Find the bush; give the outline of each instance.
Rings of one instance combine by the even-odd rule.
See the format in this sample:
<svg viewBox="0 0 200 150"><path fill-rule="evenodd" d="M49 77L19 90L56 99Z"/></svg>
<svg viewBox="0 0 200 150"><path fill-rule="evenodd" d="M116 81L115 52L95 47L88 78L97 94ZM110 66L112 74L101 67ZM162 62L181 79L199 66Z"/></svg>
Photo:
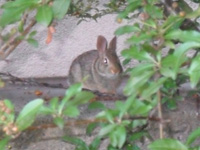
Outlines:
<svg viewBox="0 0 200 150"><path fill-rule="evenodd" d="M162 149L171 150L179 149L183 150L192 149L199 149L200 145L192 145L195 140L200 136L200 130L198 128L190 134L185 142L174 139L165 139L163 133L163 122L165 121L162 115L162 105L166 103L169 109L175 109L178 96L177 91L181 84L189 82L194 91L198 91L199 87L200 71L200 55L198 54L200 45L200 33L198 29L198 23L196 21L200 14L200 7L194 10L184 1L177 1L165 0L161 1L155 0L137 0L119 1L113 0L106 5L107 9L101 12L107 13L114 12L118 13L117 21L120 22L124 19L128 19L130 23L117 29L115 34L119 36L123 34L128 34L130 38L125 41L131 46L127 49L122 51L122 55L125 59L123 63L125 66L133 59L138 61L137 65L133 67L129 67L126 71L130 76L128 83L124 89L124 93L127 97L126 101L115 101L115 108L109 108L98 102L90 103L90 108L99 108L103 110L97 116L97 120L88 126L87 131L89 135L97 125L102 128L92 143L88 146L83 140L76 138L70 138L66 136L62 139L75 145L77 149L88 149L86 150L98 149L101 139L109 139L110 142L108 148L109 150L126 149L141 149L137 144L137 140L143 137L148 137L148 133L144 130L140 131L136 130L137 127L145 125L147 121L151 121L149 114L154 109L158 109L158 118L160 139L155 140L147 147L151 150L158 150ZM94 9L92 6L93 2L88 0L89 4L81 13L78 3L81 7L81 1L76 2L67 0L42 1L36 0L29 1L23 0L17 0L8 2L3 5L4 11L0 20L0 25L3 29L8 24L16 22L19 24L16 32L11 32L9 37L16 36L15 40L26 40L33 45L37 45L33 37L35 32L29 33L29 31L23 29L24 25L24 16L31 10L37 10L34 23L40 23L49 28L49 34L47 38L51 40L52 28L52 23L53 19L62 19L66 13L76 15L81 18L91 18L96 19L103 14L90 15L90 10ZM6 135L0 143L2 149L14 134L13 127L19 129L20 132L30 126L33 121L28 124L24 124L20 121L27 115L32 115L31 120L35 120L36 110L40 109L40 113L51 114L54 119L54 123L62 129L64 125L63 116L74 117L79 115L78 105L91 99L94 95L89 92L81 91L81 84L76 84L69 88L63 100L53 99L49 102L49 106L42 106L43 100L36 100L30 103L34 103L34 110L29 113L30 109L26 112L27 105L22 111L15 121L15 116L13 112L13 106L10 101L6 100L2 103L11 110L11 114L1 111L0 115L9 119L1 122L0 126L7 127L12 124L11 135L4 131ZM192 57L188 57L187 52L195 51ZM163 55L164 48L167 54ZM13 8L19 6L17 10ZM10 41L5 39L5 43ZM198 3L200 1L193 1ZM47 43L51 41L47 40Z"/></svg>

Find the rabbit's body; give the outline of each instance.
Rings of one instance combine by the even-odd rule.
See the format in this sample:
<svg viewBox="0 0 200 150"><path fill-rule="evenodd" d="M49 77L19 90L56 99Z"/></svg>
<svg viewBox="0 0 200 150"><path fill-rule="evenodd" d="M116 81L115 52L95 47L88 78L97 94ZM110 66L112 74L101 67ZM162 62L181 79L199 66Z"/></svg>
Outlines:
<svg viewBox="0 0 200 150"><path fill-rule="evenodd" d="M117 56L115 51L116 47L116 37L113 38L109 45L109 48L107 48L107 43L106 39L102 36L99 36L97 40L97 50L94 50L88 51L80 55L73 61L71 66L70 69L68 79L69 79L69 83L72 84L78 82L83 82L83 86L84 88L105 93L116 93L116 90L121 81L122 72L123 72L120 62Z"/></svg>

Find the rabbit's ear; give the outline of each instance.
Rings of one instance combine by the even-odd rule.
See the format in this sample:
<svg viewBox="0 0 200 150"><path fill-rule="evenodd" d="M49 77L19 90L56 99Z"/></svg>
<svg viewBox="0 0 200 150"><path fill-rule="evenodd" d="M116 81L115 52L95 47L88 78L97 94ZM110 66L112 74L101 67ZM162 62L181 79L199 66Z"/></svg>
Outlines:
<svg viewBox="0 0 200 150"><path fill-rule="evenodd" d="M116 35L111 41L109 44L109 50L114 51L116 50L116 44L117 40Z"/></svg>
<svg viewBox="0 0 200 150"><path fill-rule="evenodd" d="M107 49L107 41L104 36L100 36L102 35L98 36L97 41L97 50L103 52Z"/></svg>

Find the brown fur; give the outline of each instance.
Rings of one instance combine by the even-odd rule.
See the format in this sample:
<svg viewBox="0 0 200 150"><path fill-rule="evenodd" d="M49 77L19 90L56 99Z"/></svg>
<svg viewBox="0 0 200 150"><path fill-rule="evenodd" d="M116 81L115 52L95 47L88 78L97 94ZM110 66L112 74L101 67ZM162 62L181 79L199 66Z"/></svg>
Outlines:
<svg viewBox="0 0 200 150"><path fill-rule="evenodd" d="M107 40L102 36L98 36L97 43L97 50L91 50L84 53L78 56L72 63L70 68L68 77L70 85L71 84L84 81L83 82L83 87L87 89L88 89L105 93L116 93L117 88L121 81L122 75L123 70L118 57L116 53L116 37L113 38L109 44L109 46L107 49ZM83 79L86 78L85 82Z"/></svg>

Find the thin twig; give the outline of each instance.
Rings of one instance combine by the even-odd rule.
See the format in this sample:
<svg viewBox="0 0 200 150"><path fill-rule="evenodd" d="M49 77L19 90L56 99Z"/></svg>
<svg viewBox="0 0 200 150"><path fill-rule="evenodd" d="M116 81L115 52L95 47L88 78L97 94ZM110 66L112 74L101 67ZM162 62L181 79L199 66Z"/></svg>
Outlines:
<svg viewBox="0 0 200 150"><path fill-rule="evenodd" d="M158 101L158 116L161 120L159 123L159 132L161 140L163 137L163 124L162 119L163 121L162 111L162 107L161 98L161 94L160 89L157 93Z"/></svg>
<svg viewBox="0 0 200 150"><path fill-rule="evenodd" d="M82 120L69 121L64 125L67 126L74 126L87 125L91 123L97 123L106 122L106 120L104 119L86 119ZM41 124L43 125L33 126L29 127L28 130L33 130L44 129L51 128L55 128L58 126L54 124Z"/></svg>
<svg viewBox="0 0 200 150"><path fill-rule="evenodd" d="M87 125L91 123L100 123L104 122L102 123L109 122L105 119L83 119L81 120L67 121L67 123L65 123L65 126L74 126ZM36 130L40 129L55 128L57 127L57 125L50 123L48 124L43 124L29 127L28 130ZM147 119L151 121L154 121L161 122L161 119L159 118L149 117L151 118L147 117L139 116L135 116L133 117L126 118L124 119L133 120L131 121L136 120L140 120ZM115 118L114 121L116 121L119 119ZM166 121L166 122L170 122L168 121L170 120Z"/></svg>
<svg viewBox="0 0 200 150"><path fill-rule="evenodd" d="M6 49L8 49L10 45L14 42L15 42L16 38L16 34L19 32L16 32L10 36L8 41L1 47L0 52L2 53L6 51ZM22 20L24 23L25 25L27 18L28 14L26 12L22 18Z"/></svg>
<svg viewBox="0 0 200 150"><path fill-rule="evenodd" d="M9 57L9 54L23 41L18 39L17 40L17 36L14 41L16 41L12 47L11 45L11 47L4 56L3 59L5 59L8 55ZM33 19L29 25L24 31L21 35L23 36L27 35L32 28L36 23L35 19Z"/></svg>
<svg viewBox="0 0 200 150"><path fill-rule="evenodd" d="M3 45L2 46L0 50L1 53L5 52L7 48L10 48L8 47L12 44L10 43L13 43L16 38L15 37L17 33L18 32L15 33L10 36L8 41Z"/></svg>

